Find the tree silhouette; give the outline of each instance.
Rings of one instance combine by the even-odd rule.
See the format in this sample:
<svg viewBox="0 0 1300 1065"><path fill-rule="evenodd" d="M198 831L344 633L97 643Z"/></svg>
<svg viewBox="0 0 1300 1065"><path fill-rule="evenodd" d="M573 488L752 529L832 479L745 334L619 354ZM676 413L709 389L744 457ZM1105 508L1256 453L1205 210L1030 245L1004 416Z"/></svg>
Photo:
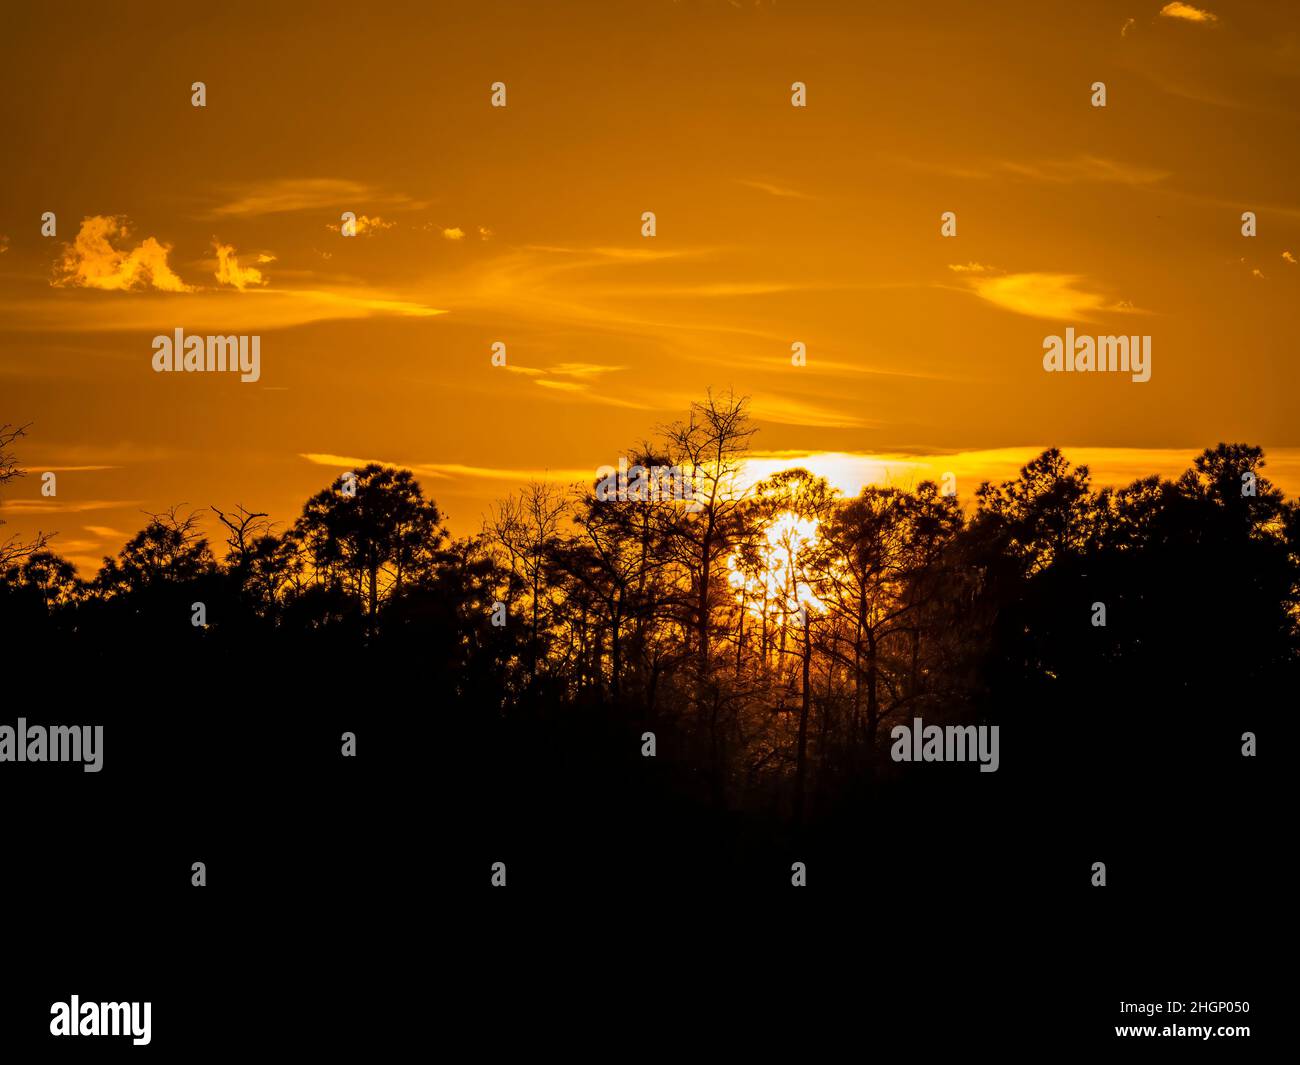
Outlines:
<svg viewBox="0 0 1300 1065"><path fill-rule="evenodd" d="M1098 764L1108 765L1107 790L1131 797L1152 785L1151 764L1192 775L1205 757L1170 758L1237 727L1245 710L1294 688L1300 655L1300 508L1267 480L1261 448L1227 443L1205 450L1179 478L1144 477L1124 487L1093 490L1088 469L1049 449L1004 483L979 485L969 510L928 481L910 488L870 486L848 499L805 469L786 470L752 485L744 476L751 426L744 398L712 395L628 454L634 467L681 467L695 484L689 499L655 491L602 499L595 485L528 484L493 509L479 535L452 541L412 472L371 464L314 495L282 534L256 508L212 509L227 542L217 560L194 514L175 508L151 518L87 581L54 552L25 544L0 566L0 618L14 648L115 667L147 647L178 670L224 668L296 679L295 698L328 703L365 678L407 674L416 661L447 722L465 731L463 750L493 783L498 816L566 816L598 794L610 808L643 810L650 830L673 838L717 831L775 847L788 831L867 821L882 796L908 779L889 757L888 728L915 716L946 724L1000 721L1034 737L1042 756L1022 761L1025 785L1056 796L1080 824ZM635 751L644 730L655 731L664 757L631 770L616 752ZM191 604L206 604L207 626L191 625ZM0 484L18 472L6 456Z"/></svg>
<svg viewBox="0 0 1300 1065"><path fill-rule="evenodd" d="M26 473L18 464L16 456L7 449L26 434L27 426L20 426L4 423L0 425L0 489ZM23 543L13 536L0 542L0 569L20 560L41 549L48 543L50 536L39 532L34 540ZM5 522L0 518L0 527Z"/></svg>
<svg viewBox="0 0 1300 1065"><path fill-rule="evenodd" d="M411 472L370 463L355 473L352 492L339 485L321 492L308 500L294 530L295 538L308 557L314 579L332 589L339 589L363 602L370 637L376 634L381 603L400 598L404 585L427 575L446 536L436 504L425 500L422 490Z"/></svg>

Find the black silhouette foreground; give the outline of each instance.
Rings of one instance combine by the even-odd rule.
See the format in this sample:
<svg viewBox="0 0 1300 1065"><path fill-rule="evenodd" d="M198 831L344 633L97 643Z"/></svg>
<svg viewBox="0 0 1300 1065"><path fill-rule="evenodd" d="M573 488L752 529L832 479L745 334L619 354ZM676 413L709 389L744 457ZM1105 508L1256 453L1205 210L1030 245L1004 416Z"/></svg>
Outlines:
<svg viewBox="0 0 1300 1065"><path fill-rule="evenodd" d="M1266 480L1261 448L1227 443L1205 450L1177 481L1150 476L1121 489L1092 489L1088 469L1049 449L1007 483L981 485L966 506L928 481L909 489L869 487L850 499L800 468L742 490L738 479L752 432L742 399L709 396L629 460L692 469L697 499L598 500L591 486L528 485L495 508L478 536L453 541L411 472L370 464L309 499L297 521L280 532L261 512L216 510L226 543L210 544L195 514L160 513L86 580L43 539L0 547L0 624L9 661L62 676L61 698L128 692L173 721L200 710L307 729L316 715L383 726L393 750L419 736L409 769L429 776L405 798L424 802L440 848L485 884L489 862L505 860L516 883L553 887L590 882L687 889L694 882L789 884L791 862L806 861L810 878L903 893L959 883L967 890L1086 883L1094 855L1125 871L1120 882L1164 892L1188 880L1214 892L1250 884L1258 848L1249 812L1261 798L1241 736L1266 732L1294 695L1300 640L1300 509ZM971 765L894 763L889 730L918 718L929 724L999 724L1002 740L1000 771L982 775ZM1208 864L1196 841L1230 831L1233 862ZM11 453L21 429L0 435L0 484L21 473Z"/></svg>

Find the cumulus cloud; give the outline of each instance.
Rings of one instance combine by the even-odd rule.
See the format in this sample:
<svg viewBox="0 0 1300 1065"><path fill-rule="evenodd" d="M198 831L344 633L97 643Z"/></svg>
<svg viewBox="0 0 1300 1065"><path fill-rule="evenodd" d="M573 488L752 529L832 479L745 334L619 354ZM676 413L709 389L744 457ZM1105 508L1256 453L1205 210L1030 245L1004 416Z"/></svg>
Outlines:
<svg viewBox="0 0 1300 1065"><path fill-rule="evenodd" d="M1201 23L1217 21L1217 16L1205 10L1197 8L1192 5L1175 0L1175 2L1167 3L1159 12L1160 16Z"/></svg>
<svg viewBox="0 0 1300 1065"><path fill-rule="evenodd" d="M56 287L80 287L119 291L151 289L169 292L185 292L194 291L169 266L167 259L172 247L149 236L133 247L114 247L114 241L128 242L131 234L124 218L113 216L89 216L84 219L73 244L64 246L64 252L57 263L51 284Z"/></svg>
<svg viewBox="0 0 1300 1065"><path fill-rule="evenodd" d="M5 235L0 235L0 254L3 254L8 251L9 245L9 238Z"/></svg>
<svg viewBox="0 0 1300 1065"><path fill-rule="evenodd" d="M427 222L421 227L423 231L437 233L447 240L454 241L461 241L474 234L482 241L490 240L494 236L492 228L480 225L468 227L454 226L447 226L434 222Z"/></svg>
<svg viewBox="0 0 1300 1065"><path fill-rule="evenodd" d="M267 283L261 271L253 267L241 268L233 246L224 244L215 239L212 245L217 257L217 268L214 275L219 284L230 285L241 291L251 286L261 285ZM274 257L259 257L259 261L269 261Z"/></svg>
<svg viewBox="0 0 1300 1065"><path fill-rule="evenodd" d="M1290 264L1296 264L1297 261L1295 257L1290 251L1284 250L1282 253L1283 260Z"/></svg>
<svg viewBox="0 0 1300 1065"><path fill-rule="evenodd" d="M948 264L948 269L958 273L967 273L980 274L987 273L995 268L976 262L969 262L965 264Z"/></svg>
<svg viewBox="0 0 1300 1065"><path fill-rule="evenodd" d="M362 214L356 217L355 224L355 236L369 235L395 227L397 223L383 220L379 215L373 217ZM341 232L343 222L327 224L327 228L336 232Z"/></svg>

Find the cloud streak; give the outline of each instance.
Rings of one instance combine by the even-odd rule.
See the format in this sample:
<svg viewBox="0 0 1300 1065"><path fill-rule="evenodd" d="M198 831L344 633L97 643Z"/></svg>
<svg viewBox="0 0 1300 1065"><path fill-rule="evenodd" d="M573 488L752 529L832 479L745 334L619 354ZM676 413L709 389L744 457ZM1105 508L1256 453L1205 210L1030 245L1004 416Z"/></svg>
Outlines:
<svg viewBox="0 0 1300 1065"><path fill-rule="evenodd" d="M763 181L744 179L737 179L737 183L778 198L782 198L806 200L813 199L809 195L791 188Z"/></svg>
<svg viewBox="0 0 1300 1065"><path fill-rule="evenodd" d="M1155 185L1171 176L1168 171L1094 155L1080 155L1071 158L1027 160L997 160L966 166L909 159L897 160L903 164L917 170L970 180L989 180L1010 178L1045 184L1117 184L1133 186Z"/></svg>
<svg viewBox="0 0 1300 1065"><path fill-rule="evenodd" d="M368 184L344 179L311 178L273 180L244 185L233 191L234 198L214 208L210 213L215 217L246 217L330 208L353 209L361 205L379 205L418 209L428 206L425 202L412 199L404 194L386 192Z"/></svg>
<svg viewBox="0 0 1300 1065"><path fill-rule="evenodd" d="M317 321L362 319L387 316L428 318L448 313L442 309L386 291L364 287L351 288L320 286L309 289L248 288L242 293L228 288L191 291L184 297L183 312L187 330L255 331L302 326ZM88 292L74 309L65 300L23 301L17 300L0 302L0 313L10 327L79 332L146 330L156 333L159 320L171 321L178 313L175 297L146 291L124 301L91 299Z"/></svg>

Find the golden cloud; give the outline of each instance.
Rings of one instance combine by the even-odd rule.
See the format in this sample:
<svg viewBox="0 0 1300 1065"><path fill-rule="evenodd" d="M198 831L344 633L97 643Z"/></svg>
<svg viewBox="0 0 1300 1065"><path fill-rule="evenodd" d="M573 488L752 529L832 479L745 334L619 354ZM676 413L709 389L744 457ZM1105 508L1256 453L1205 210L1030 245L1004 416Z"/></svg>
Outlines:
<svg viewBox="0 0 1300 1065"><path fill-rule="evenodd" d="M1087 321L1092 313L1103 311L1133 313L1135 309L1128 301L1115 302L1101 293L1089 291L1080 286L1084 279L1077 275L1040 272L1029 272L993 277L978 276L969 279L970 286L979 297L1003 309L1028 316L1060 320L1071 319Z"/></svg>
<svg viewBox="0 0 1300 1065"><path fill-rule="evenodd" d="M1160 16L1201 23L1217 21L1217 16L1209 12L1176 0L1166 4L1159 12Z"/></svg>
<svg viewBox="0 0 1300 1065"><path fill-rule="evenodd" d="M582 482L593 476L594 471L589 469L553 469L478 467L452 463L406 463L380 459L342 456L328 453L300 453L299 457L313 464L336 468L356 470L370 463L407 469L418 475L437 479L458 478L511 481L517 484L533 480L541 480L565 483Z"/></svg>
<svg viewBox="0 0 1300 1065"><path fill-rule="evenodd" d="M241 291L250 286L266 284L262 272L253 267L241 268L235 255L234 246L223 244L214 239L213 247L217 257L217 268L214 276L219 284L230 285ZM269 260L274 257L259 257L259 261Z"/></svg>
<svg viewBox="0 0 1300 1065"><path fill-rule="evenodd" d="M398 223L384 220L379 216L372 217L363 214L356 217L354 228L354 235L358 236L367 235L393 228ZM327 224L327 228L336 232L340 232L342 228L342 222Z"/></svg>
<svg viewBox="0 0 1300 1065"><path fill-rule="evenodd" d="M55 275L51 282L54 287L80 287L114 291L153 289L168 292L190 292L194 289L173 272L166 260L172 246L148 237L131 249L113 247L113 239L126 241L130 234L124 219L113 216L89 216L84 219L72 245L64 245L63 255L55 266Z"/></svg>
<svg viewBox="0 0 1300 1065"><path fill-rule="evenodd" d="M247 289L243 295L215 288L196 291L186 297L185 312L188 328L215 328L238 331L295 327L318 321L356 319L384 316L427 318L445 314L445 310L373 288L278 289L259 287ZM0 316L14 326L55 330L100 331L155 329L160 316L168 315L171 297L149 292L124 301L86 301L72 309L57 299L40 301L0 299Z"/></svg>

